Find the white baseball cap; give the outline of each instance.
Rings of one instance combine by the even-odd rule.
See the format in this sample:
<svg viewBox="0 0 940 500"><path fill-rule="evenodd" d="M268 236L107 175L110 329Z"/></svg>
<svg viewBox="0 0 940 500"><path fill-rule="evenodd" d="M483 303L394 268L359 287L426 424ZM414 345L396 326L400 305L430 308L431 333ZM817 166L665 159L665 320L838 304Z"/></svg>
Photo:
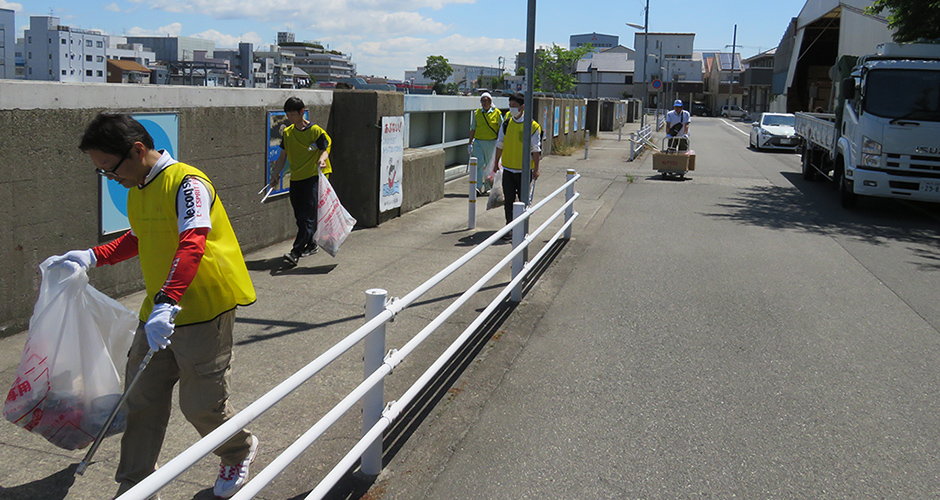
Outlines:
<svg viewBox="0 0 940 500"><path fill-rule="evenodd" d="M674 107L678 106L679 107L683 106L683 104L682 100L677 99L674 103Z"/></svg>

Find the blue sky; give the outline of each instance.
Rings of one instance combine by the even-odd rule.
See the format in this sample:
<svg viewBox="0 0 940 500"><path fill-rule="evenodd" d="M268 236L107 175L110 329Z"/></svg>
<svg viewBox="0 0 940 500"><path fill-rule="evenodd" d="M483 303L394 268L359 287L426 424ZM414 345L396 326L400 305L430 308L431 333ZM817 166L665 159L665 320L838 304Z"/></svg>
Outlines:
<svg viewBox="0 0 940 500"><path fill-rule="evenodd" d="M214 40L219 48L235 47L240 40L254 43L257 49L274 43L278 31L294 31L299 41L316 40L351 55L360 74L403 78L404 72L422 65L428 55L444 55L451 63L496 66L499 55L505 57L510 71L517 52L525 51L527 0L475 0L27 0L0 0L0 8L15 10L19 37L33 15L58 16L62 24L81 29L99 29L111 35L152 35L189 36ZM778 45L790 19L798 15L806 0L753 0L731 1L679 0L650 0L649 31L654 32L695 32L695 50L730 50L736 23L738 51L746 57ZM620 36L620 44L633 48L635 30L624 23L642 24L645 0L595 1L537 0L536 43L543 46L553 43L567 47L569 35L594 32Z"/></svg>

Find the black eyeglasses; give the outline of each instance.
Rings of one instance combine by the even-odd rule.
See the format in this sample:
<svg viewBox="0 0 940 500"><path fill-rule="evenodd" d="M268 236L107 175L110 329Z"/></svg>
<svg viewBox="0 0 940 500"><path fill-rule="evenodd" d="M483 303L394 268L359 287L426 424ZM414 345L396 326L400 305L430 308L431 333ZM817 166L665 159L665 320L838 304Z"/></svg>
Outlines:
<svg viewBox="0 0 940 500"><path fill-rule="evenodd" d="M129 154L133 149L132 146L123 156L119 162L110 170L106 170L98 168L95 170L98 175L104 176L110 178L117 177L116 172L120 167L123 162L128 158Z"/></svg>

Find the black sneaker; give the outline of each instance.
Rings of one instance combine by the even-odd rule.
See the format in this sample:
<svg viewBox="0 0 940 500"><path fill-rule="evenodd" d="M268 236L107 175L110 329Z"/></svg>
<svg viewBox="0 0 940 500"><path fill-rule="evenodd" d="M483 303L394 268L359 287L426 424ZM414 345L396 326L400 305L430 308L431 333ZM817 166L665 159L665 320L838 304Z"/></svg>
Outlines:
<svg viewBox="0 0 940 500"><path fill-rule="evenodd" d="M512 240L512 233L510 232L508 232L502 236L502 240L508 241Z"/></svg>
<svg viewBox="0 0 940 500"><path fill-rule="evenodd" d="M284 255L284 262L290 267L296 267L299 261L299 257L294 255L293 253L288 253Z"/></svg>
<svg viewBox="0 0 940 500"><path fill-rule="evenodd" d="M311 246L306 247L301 256L304 257L312 255L317 254L319 249L317 245L316 244L312 244Z"/></svg>

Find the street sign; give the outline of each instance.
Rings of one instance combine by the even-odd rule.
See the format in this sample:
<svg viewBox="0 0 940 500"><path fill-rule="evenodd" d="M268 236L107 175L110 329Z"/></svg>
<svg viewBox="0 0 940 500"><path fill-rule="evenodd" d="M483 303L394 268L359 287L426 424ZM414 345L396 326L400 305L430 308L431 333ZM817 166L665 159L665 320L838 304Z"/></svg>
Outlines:
<svg viewBox="0 0 940 500"><path fill-rule="evenodd" d="M655 79L650 82L649 88L650 92L658 92L662 89L663 85L662 81L658 79Z"/></svg>

